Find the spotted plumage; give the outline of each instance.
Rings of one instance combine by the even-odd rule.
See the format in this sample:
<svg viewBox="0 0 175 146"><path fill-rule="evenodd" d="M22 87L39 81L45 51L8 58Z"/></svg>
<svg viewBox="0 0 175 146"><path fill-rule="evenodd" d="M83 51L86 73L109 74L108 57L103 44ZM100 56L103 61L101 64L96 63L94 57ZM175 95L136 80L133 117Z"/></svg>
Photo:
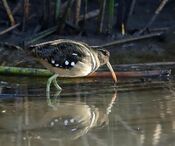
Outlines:
<svg viewBox="0 0 175 146"><path fill-rule="evenodd" d="M50 86L53 81L55 87L61 92L61 88L57 83L56 79L59 75L59 77L79 77L86 76L94 72L101 66L105 64L107 65L111 72L115 83L117 82L117 79L112 67L109 61L110 54L107 50L103 49L95 49L86 44L82 42L72 41L73 40L58 39L60 40L56 40L42 43L34 45L28 46L27 49L36 59L40 61L40 63L44 65L47 69L53 73L54 73L54 75L48 79L47 84L46 93L47 91L47 96L48 100L50 97L49 92L50 94ZM6 43L1 44L0 42L0 46L6 46L10 48L16 48L21 50L24 48Z"/></svg>
<svg viewBox="0 0 175 146"><path fill-rule="evenodd" d="M55 73L59 74L59 76L64 77L70 77L85 76L95 71L99 68L100 65L105 64L107 60L108 62L109 56L109 54L105 56L106 55L102 56L103 52L102 53L92 48L86 44L69 40L55 40L57 41L52 41L35 45L30 46L29 48L41 63L52 72ZM103 58L99 59L99 56ZM105 60L106 61L101 61L101 60ZM100 55L99 53L101 53L101 56Z"/></svg>
<svg viewBox="0 0 175 146"><path fill-rule="evenodd" d="M48 89L46 89L49 94L50 90L50 85L52 81L57 89L61 91L61 89L57 83L56 80L57 77L79 77L86 76L94 72L102 65L107 64L107 65L112 73L113 79L114 77L115 82L117 81L116 76L109 62L109 58L110 54L107 50L103 49L95 49L91 47L84 43L70 40L61 39L59 40L51 41L34 45L29 46L28 49L46 68L55 74L56 75L54 75L48 79L47 88Z"/></svg>
<svg viewBox="0 0 175 146"><path fill-rule="evenodd" d="M56 45L49 44L45 45L37 46L36 47L34 52L35 56L40 57L42 59L46 60L54 67L56 67L68 69L72 68L78 61L82 61L82 58L86 56L85 55L81 50L80 46L75 46L74 44L70 44L70 43L65 42L63 43L59 43Z"/></svg>

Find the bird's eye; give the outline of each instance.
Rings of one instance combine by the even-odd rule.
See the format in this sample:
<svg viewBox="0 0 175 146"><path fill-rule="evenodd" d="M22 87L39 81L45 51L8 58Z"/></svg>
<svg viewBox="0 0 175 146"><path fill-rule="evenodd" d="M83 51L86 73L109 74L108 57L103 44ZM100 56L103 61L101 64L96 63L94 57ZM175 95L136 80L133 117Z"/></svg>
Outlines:
<svg viewBox="0 0 175 146"><path fill-rule="evenodd" d="M98 50L105 56L109 56L110 54L107 50L101 49Z"/></svg>

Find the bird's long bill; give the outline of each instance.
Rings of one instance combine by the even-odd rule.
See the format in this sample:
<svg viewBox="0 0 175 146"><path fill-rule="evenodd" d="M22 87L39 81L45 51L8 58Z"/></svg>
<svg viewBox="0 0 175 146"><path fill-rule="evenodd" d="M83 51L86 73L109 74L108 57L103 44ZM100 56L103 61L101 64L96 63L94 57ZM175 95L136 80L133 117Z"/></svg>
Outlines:
<svg viewBox="0 0 175 146"><path fill-rule="evenodd" d="M111 71L113 79L114 79L115 83L117 82L117 78L115 73L109 61L106 63L106 64L110 71Z"/></svg>

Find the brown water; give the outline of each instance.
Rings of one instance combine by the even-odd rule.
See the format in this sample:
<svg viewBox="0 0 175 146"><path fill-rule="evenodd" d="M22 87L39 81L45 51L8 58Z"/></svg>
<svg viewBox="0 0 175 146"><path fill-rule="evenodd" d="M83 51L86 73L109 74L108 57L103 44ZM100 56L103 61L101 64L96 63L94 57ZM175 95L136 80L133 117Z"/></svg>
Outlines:
<svg viewBox="0 0 175 146"><path fill-rule="evenodd" d="M80 80L72 82L72 83L68 80L60 84L63 89L60 95L54 98L55 90L56 89L52 88L52 106L48 106L45 94L45 88L47 79L42 79L32 78L34 79L9 77L8 78L0 77L0 145L7 146L89 146L169 146L175 146L175 90L173 81L160 81L148 82L132 81L119 84L117 90L114 90L112 80Z"/></svg>

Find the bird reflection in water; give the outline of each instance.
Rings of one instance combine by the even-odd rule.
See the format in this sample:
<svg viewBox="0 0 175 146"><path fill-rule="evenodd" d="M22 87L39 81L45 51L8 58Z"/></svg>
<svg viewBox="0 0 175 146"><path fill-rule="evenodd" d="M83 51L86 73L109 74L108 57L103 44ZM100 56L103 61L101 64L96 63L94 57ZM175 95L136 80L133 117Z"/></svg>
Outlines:
<svg viewBox="0 0 175 146"><path fill-rule="evenodd" d="M30 102L29 100L27 103L27 110L28 108L27 116L27 120L20 123L14 121L18 121L19 117L26 117L26 113L24 108L21 116L21 110L15 111L12 109L6 110L11 112L1 115L0 127L9 131L15 132L19 132L23 134L23 138L28 139L36 139L40 141L47 141L53 140L58 141L63 140L70 139L74 140L86 134L90 130L96 127L100 127L105 125L109 122L108 116L117 97L116 93L112 94L112 99L108 98L109 100L108 104L103 105L102 108L93 105L86 102L69 100L69 98L61 98L58 104L54 104L54 108L47 106L45 102L41 103L41 101L37 102L35 100ZM19 130L19 123L21 128ZM28 121L26 125L25 121Z"/></svg>

